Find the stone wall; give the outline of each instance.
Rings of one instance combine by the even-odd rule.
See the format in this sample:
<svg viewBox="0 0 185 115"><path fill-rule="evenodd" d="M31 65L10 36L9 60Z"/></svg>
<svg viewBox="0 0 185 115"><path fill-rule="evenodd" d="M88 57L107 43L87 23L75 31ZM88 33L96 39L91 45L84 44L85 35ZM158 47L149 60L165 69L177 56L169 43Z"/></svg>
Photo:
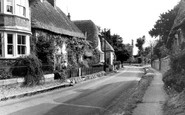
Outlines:
<svg viewBox="0 0 185 115"><path fill-rule="evenodd" d="M165 72L170 69L170 60L169 56L166 57L161 59L161 70L159 71ZM152 63L152 67L158 70L159 70L159 66L160 64L159 60L154 60Z"/></svg>

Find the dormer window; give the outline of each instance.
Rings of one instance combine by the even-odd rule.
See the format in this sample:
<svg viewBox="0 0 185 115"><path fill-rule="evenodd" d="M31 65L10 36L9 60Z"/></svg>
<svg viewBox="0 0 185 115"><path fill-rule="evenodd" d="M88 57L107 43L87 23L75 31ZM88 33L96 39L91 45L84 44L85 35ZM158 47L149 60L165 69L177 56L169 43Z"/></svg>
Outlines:
<svg viewBox="0 0 185 115"><path fill-rule="evenodd" d="M7 11L8 13L12 13L13 15L13 0L7 0Z"/></svg>

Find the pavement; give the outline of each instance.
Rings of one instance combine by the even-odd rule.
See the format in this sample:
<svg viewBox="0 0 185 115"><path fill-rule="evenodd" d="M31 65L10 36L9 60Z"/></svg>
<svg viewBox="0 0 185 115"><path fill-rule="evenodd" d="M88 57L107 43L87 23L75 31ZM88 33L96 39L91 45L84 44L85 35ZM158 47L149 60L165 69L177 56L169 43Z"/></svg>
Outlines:
<svg viewBox="0 0 185 115"><path fill-rule="evenodd" d="M138 106L134 109L133 114L134 115L163 115L163 111L162 107L167 97L167 96L163 87L164 84L162 80L162 74L159 72L153 69L155 76L154 74L154 78L152 82L151 83L151 84L146 91L144 96L143 98L143 102L137 105Z"/></svg>

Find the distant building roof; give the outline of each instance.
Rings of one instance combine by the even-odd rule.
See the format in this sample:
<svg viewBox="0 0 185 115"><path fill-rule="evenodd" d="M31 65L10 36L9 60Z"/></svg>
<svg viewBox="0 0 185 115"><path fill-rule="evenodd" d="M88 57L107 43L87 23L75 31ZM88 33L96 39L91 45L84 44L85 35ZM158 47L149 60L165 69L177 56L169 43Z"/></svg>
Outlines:
<svg viewBox="0 0 185 115"><path fill-rule="evenodd" d="M99 35L99 31L96 25L90 20L80 20L78 21L73 21L76 26L86 35L88 41L90 41L92 46L94 47L92 48L96 48L98 45L99 36L97 35Z"/></svg>
<svg viewBox="0 0 185 115"><path fill-rule="evenodd" d="M102 50L103 52L107 51L105 52L109 51L114 52L114 50L112 46L103 38L102 39Z"/></svg>
<svg viewBox="0 0 185 115"><path fill-rule="evenodd" d="M42 2L39 0L35 0L30 2L31 16L31 22L32 28L42 29L50 31L55 33L60 34L76 37L84 38L85 36L83 34L73 22L68 19L68 17L57 7L54 8L50 3L45 0Z"/></svg>

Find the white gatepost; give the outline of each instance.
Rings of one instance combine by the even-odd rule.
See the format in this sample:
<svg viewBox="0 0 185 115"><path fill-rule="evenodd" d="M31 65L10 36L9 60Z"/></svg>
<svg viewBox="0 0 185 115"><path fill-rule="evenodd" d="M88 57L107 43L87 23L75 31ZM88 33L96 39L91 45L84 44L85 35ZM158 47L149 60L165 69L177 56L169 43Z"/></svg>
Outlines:
<svg viewBox="0 0 185 115"><path fill-rule="evenodd" d="M82 75L82 70L83 69L79 68L79 75L80 79Z"/></svg>

